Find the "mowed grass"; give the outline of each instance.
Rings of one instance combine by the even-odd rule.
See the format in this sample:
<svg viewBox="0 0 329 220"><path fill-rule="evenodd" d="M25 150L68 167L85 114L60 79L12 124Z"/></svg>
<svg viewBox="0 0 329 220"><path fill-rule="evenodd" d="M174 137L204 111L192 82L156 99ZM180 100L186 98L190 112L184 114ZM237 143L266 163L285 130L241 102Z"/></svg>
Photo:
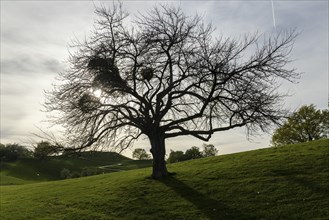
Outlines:
<svg viewBox="0 0 329 220"><path fill-rule="evenodd" d="M19 161L8 163L2 162L0 166L0 185L12 185L23 184L62 179L60 174L63 169L68 169L72 172L81 173L82 169L89 168L98 173L107 173L133 169L151 166L152 162L150 160L138 161L128 158L116 153L110 152L84 152L79 156L75 155L67 156L61 156L51 157L43 161L32 158L17 160Z"/></svg>
<svg viewBox="0 0 329 220"><path fill-rule="evenodd" d="M38 183L14 186L1 186L1 210L0 219L87 219L231 219L329 219L329 139L306 143L234 154L201 159L174 164L168 166L169 170L178 174L162 181L157 181L150 178L151 168L112 173L76 179Z"/></svg>

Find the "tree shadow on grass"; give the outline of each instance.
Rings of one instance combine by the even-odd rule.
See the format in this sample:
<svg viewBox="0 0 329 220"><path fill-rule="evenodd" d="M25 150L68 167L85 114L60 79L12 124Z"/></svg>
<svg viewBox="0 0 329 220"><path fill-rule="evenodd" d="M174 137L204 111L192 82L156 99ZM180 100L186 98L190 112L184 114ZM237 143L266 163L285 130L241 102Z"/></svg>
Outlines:
<svg viewBox="0 0 329 220"><path fill-rule="evenodd" d="M164 183L168 187L175 191L179 195L193 204L209 219L219 220L222 219L255 219L255 217L247 215L239 210L228 206L223 202L212 199L192 188L181 181L172 176L170 176L160 182Z"/></svg>
<svg viewBox="0 0 329 220"><path fill-rule="evenodd" d="M318 194L323 195L327 194L328 193L328 189L318 183L322 180L315 179L308 179L309 175L310 177L311 175L304 172L302 172L294 170L274 170L273 172L276 176L280 176L284 177L287 181L292 183L297 184Z"/></svg>
<svg viewBox="0 0 329 220"><path fill-rule="evenodd" d="M323 186L320 185L315 181L308 180L302 177L295 176L291 176L288 178L286 178L290 181L300 185L311 190L316 193L320 195L323 195L327 194L328 196L328 189Z"/></svg>

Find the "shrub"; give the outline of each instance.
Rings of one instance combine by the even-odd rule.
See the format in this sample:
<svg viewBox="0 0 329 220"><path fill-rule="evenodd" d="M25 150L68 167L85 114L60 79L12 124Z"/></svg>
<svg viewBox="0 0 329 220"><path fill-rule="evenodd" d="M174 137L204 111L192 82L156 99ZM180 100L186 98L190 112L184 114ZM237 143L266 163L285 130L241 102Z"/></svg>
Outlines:
<svg viewBox="0 0 329 220"><path fill-rule="evenodd" d="M96 169L86 167L84 168L83 168L81 172L81 176L91 176L96 174L98 173L94 170Z"/></svg>
<svg viewBox="0 0 329 220"><path fill-rule="evenodd" d="M79 172L75 171L74 170L71 174L71 178L77 178L81 177L81 174Z"/></svg>
<svg viewBox="0 0 329 220"><path fill-rule="evenodd" d="M65 168L63 168L60 173L61 178L63 179L67 179L72 178L72 175L70 170Z"/></svg>

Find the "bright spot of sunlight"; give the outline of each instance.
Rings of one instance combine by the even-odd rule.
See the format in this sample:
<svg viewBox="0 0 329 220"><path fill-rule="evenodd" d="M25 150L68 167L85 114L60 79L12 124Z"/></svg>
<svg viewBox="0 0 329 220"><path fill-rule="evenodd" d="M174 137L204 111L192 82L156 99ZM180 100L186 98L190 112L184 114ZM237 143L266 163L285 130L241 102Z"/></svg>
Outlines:
<svg viewBox="0 0 329 220"><path fill-rule="evenodd" d="M102 93L101 89L97 89L93 91L94 96L98 98L100 98Z"/></svg>

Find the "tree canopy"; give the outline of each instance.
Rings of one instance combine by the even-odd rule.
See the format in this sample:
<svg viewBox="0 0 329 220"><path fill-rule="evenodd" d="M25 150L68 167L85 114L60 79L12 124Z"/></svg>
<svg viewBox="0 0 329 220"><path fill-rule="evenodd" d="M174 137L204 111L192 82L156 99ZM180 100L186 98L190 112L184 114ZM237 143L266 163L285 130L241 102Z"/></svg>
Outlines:
<svg viewBox="0 0 329 220"><path fill-rule="evenodd" d="M203 144L203 147L204 149L202 153L204 157L206 157L217 156L215 155L219 152L218 151L213 144Z"/></svg>
<svg viewBox="0 0 329 220"><path fill-rule="evenodd" d="M287 68L286 64L290 62L289 57L296 35L295 31L283 32L268 37L258 34L254 34L237 39L214 36L214 27L210 24L205 24L199 16L188 16L179 8L165 6L155 7L147 13L139 15L132 23L127 23L128 14L123 10L121 4L113 4L113 6L96 8L97 19L92 34L84 41L77 41L74 46L75 50L69 59L70 67L67 71L60 73L59 79L60 83L48 92L46 106L49 111L58 113L54 123L61 124L67 129L66 134L70 146L80 149L96 146L110 146L120 150L129 148L142 134L149 139L153 158L152 178L162 178L168 175L165 160L165 139L188 135L207 142L214 133L244 126L251 132L267 129L272 123L276 123L285 113L279 106L282 96L277 91L277 79L292 81L298 77L296 70ZM96 91L100 91L100 95L96 95Z"/></svg>
<svg viewBox="0 0 329 220"><path fill-rule="evenodd" d="M33 156L38 159L43 160L49 156L52 156L57 154L61 152L62 150L63 149L55 145L52 145L50 142L46 141L42 141L37 144L37 145L34 149L34 151Z"/></svg>
<svg viewBox="0 0 329 220"><path fill-rule="evenodd" d="M200 152L200 149L198 147L194 146L189 149L187 149L184 155L184 157L187 159L185 160L195 159L202 158L203 156L202 152Z"/></svg>
<svg viewBox="0 0 329 220"><path fill-rule="evenodd" d="M171 150L169 156L167 160L168 163L173 163L180 162L186 160L186 159L185 155L183 151L175 151Z"/></svg>
<svg viewBox="0 0 329 220"><path fill-rule="evenodd" d="M275 146L305 142L329 137L329 110L317 110L314 105L304 105L297 111L290 115L283 125L277 129L274 133L272 137L272 144Z"/></svg>
<svg viewBox="0 0 329 220"><path fill-rule="evenodd" d="M28 158L32 157L32 151L25 146L23 146L19 144L13 143L15 144L7 144L5 145L0 143L0 161L6 161L10 162L14 161L18 159L24 158Z"/></svg>

